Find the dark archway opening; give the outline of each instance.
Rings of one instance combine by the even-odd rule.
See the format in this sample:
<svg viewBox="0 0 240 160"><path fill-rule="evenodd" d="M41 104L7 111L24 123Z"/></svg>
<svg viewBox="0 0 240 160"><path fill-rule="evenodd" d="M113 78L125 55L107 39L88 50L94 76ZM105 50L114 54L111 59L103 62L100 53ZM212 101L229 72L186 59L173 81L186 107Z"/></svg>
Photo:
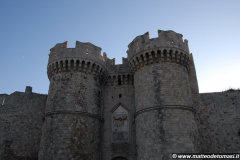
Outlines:
<svg viewBox="0 0 240 160"><path fill-rule="evenodd" d="M127 158L121 157L116 157L111 160L129 160Z"/></svg>

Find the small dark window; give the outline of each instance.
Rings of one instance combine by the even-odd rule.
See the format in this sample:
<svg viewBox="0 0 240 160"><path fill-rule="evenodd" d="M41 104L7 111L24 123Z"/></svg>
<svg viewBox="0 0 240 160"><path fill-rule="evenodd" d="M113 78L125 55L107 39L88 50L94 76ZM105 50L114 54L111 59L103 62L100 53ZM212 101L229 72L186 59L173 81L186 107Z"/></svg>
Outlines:
<svg viewBox="0 0 240 160"><path fill-rule="evenodd" d="M121 80L119 78L118 83L118 85L121 85Z"/></svg>
<svg viewBox="0 0 240 160"><path fill-rule="evenodd" d="M240 128L238 131L238 136L240 136Z"/></svg>
<svg viewBox="0 0 240 160"><path fill-rule="evenodd" d="M122 94L119 94L119 98L123 97L122 96Z"/></svg>
<svg viewBox="0 0 240 160"><path fill-rule="evenodd" d="M119 77L118 75L118 85L121 85L122 84L121 79L120 75Z"/></svg>

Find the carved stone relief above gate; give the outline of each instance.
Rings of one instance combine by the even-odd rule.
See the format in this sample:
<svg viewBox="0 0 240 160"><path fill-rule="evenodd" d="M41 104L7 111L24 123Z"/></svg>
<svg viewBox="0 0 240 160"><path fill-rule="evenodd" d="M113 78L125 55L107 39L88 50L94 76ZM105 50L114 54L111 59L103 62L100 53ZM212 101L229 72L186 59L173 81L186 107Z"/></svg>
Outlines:
<svg viewBox="0 0 240 160"><path fill-rule="evenodd" d="M121 105L120 105L113 111L112 116L112 142L115 143L128 143L129 139L129 115L127 110Z"/></svg>

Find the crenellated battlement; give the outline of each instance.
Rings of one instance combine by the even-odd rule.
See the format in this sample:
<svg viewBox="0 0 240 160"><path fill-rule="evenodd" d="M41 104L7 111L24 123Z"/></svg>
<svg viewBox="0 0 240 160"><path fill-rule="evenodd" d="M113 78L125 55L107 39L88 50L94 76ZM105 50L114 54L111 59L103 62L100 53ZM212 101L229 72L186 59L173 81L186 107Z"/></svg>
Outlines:
<svg viewBox="0 0 240 160"><path fill-rule="evenodd" d="M130 64L130 65L134 71L145 65L161 62L161 61L174 62L181 64L187 67L187 69L190 62L188 43L188 41L187 40L183 40L182 35L173 31L166 31L158 30L158 36L159 37L150 39L149 37L149 33L147 32L144 34L136 37L128 46L128 51L127 51Z"/></svg>
<svg viewBox="0 0 240 160"><path fill-rule="evenodd" d="M136 54L142 51L145 51L157 48L174 48L188 53L189 51L188 46L188 42L185 38L183 41L183 37L182 34L180 34L170 30L171 31L166 31L158 30L158 37L156 38L150 38L149 34L147 31L145 34L138 36L128 45L128 49L127 54L128 52L128 57L130 58Z"/></svg>
<svg viewBox="0 0 240 160"><path fill-rule="evenodd" d="M124 73L120 74L109 74L106 83L107 81L106 85L109 86L114 86L129 85L133 85L134 81L133 74L131 73Z"/></svg>
<svg viewBox="0 0 240 160"><path fill-rule="evenodd" d="M106 85L111 86L129 85L133 85L134 80L133 76L133 72L130 69L129 64L127 60L127 58L122 58L123 63L121 64L116 64L118 65L112 64L107 66L107 70L108 76L106 79Z"/></svg>
<svg viewBox="0 0 240 160"><path fill-rule="evenodd" d="M177 63L182 65L189 69L189 65L192 61L189 53L188 42L187 40L184 40L182 35L171 30L167 31L158 30L158 38L150 38L148 31L144 34L136 37L128 46L128 57L123 59L123 64L128 63L132 71L136 71L145 65L162 62L168 62ZM88 73L98 74L107 71L109 67L115 66L115 59L109 59L106 53L101 54L101 48L94 45L94 44L87 42L85 43L77 41L75 48L68 48L67 41L65 42L56 44L53 48L50 49L49 59L48 66L48 74L49 78L56 73L70 71L78 71Z"/></svg>
<svg viewBox="0 0 240 160"><path fill-rule="evenodd" d="M105 52L102 56L101 52L101 48L87 42L87 43L76 41L76 47L74 48L67 48L67 42L59 43L54 46L54 47L50 49L49 59L48 66L48 77L50 78L53 74L61 72L72 71L78 71L88 73L98 74L106 71L106 60L108 59L106 54Z"/></svg>
<svg viewBox="0 0 240 160"><path fill-rule="evenodd" d="M49 59L49 63L53 62L54 61L58 61L59 59L66 58L81 58L90 59L95 61L99 61L99 63L105 63L107 57L106 53L102 54L101 53L101 48L96 46L93 44L88 42L84 43L82 42L76 41L76 45L75 48L68 48L67 45L67 41L65 42L56 44L53 48L50 49Z"/></svg>

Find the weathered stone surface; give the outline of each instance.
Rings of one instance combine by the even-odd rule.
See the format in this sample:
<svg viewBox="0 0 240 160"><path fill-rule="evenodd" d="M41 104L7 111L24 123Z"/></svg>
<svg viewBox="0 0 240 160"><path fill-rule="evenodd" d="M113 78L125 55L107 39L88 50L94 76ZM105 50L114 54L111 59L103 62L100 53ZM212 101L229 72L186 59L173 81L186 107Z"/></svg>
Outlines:
<svg viewBox="0 0 240 160"><path fill-rule="evenodd" d="M72 71L70 72L64 72L53 75L50 80L50 84L49 93L47 101L45 113L46 115L44 124L40 150L39 155L40 160L68 159L75 160L81 159L86 160L98 160L100 157L100 129L101 117L100 113L101 109L100 102L101 89L98 81L99 77L94 77L93 75L82 72L76 72Z"/></svg>
<svg viewBox="0 0 240 160"><path fill-rule="evenodd" d="M224 92L214 93L210 93L200 94L201 102L199 107L197 111L198 111L199 121L200 119L199 129L201 137L201 147L203 152L211 152L234 153L239 153L240 149L240 90L230 90Z"/></svg>
<svg viewBox="0 0 240 160"><path fill-rule="evenodd" d="M159 59L159 61L154 63L144 63L149 60L145 58L139 65L140 65L134 74L135 100L136 112L136 129L137 159L140 160L171 159L171 153L198 152L198 149L195 143L198 133L197 126L194 115L194 109L190 84L189 79L189 69L180 63L173 63L163 58L163 60ZM141 56L145 53L134 53Z"/></svg>
<svg viewBox="0 0 240 160"><path fill-rule="evenodd" d="M41 137L41 132L42 126L44 119L44 113L46 102L47 95L43 95L29 92L21 93L23 92L15 92L9 95L0 95L0 99L2 103L0 107L0 160L14 160L23 159L32 160L36 160L38 156L37 155L39 150L39 146Z"/></svg>
<svg viewBox="0 0 240 160"><path fill-rule="evenodd" d="M76 160L80 159L89 160L98 160L100 155L99 156L100 151L99 144L100 137L99 130L100 123L98 119L95 119L90 117L80 116L77 114L57 114L59 115L54 115L46 117L45 122L43 128L43 133L41 143L41 149L39 155L39 159L67 159Z"/></svg>

